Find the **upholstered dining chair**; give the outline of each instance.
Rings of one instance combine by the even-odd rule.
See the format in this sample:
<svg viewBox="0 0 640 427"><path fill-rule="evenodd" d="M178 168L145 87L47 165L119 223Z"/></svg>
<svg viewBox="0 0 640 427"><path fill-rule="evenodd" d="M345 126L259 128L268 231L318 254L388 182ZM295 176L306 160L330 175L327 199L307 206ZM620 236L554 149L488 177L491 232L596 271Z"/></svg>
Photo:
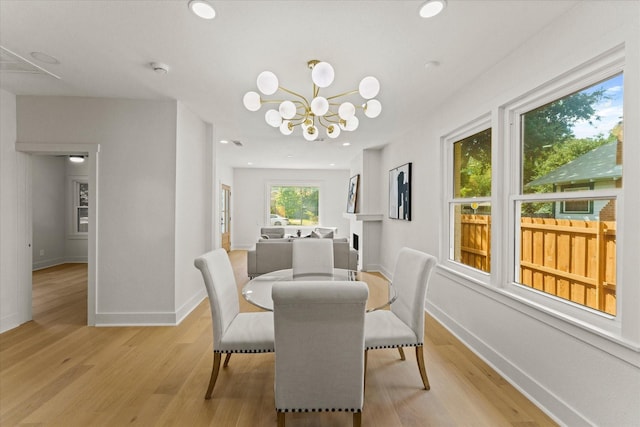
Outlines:
<svg viewBox="0 0 640 427"><path fill-rule="evenodd" d="M279 427L284 427L286 412L302 412L341 411L353 413L353 426L360 426L364 396L364 320L368 288L365 282L332 281L293 281L275 283L271 291L274 304L275 346L275 403Z"/></svg>
<svg viewBox="0 0 640 427"><path fill-rule="evenodd" d="M205 399L210 399L218 376L222 354L226 354L223 367L227 366L232 353L261 353L274 351L273 312L261 312L239 313L238 291L232 266L225 250L220 248L197 257L194 261L195 266L201 271L208 295L213 325L213 350L214 356L212 372Z"/></svg>
<svg viewBox="0 0 640 427"><path fill-rule="evenodd" d="M424 361L423 349L424 333L424 306L427 287L431 273L437 263L436 258L423 252L408 248L402 248L398 254L394 270L392 283L396 289L398 296L395 302L391 305L390 310L378 310L367 313L365 320L365 362L369 350L384 348L398 348L401 359L405 360L403 347L411 346L415 347L418 367L425 390L430 389Z"/></svg>
<svg viewBox="0 0 640 427"><path fill-rule="evenodd" d="M333 239L324 239L310 238L308 239L295 239L292 243L292 268L294 277L304 275L312 274L317 275L332 275L334 266Z"/></svg>

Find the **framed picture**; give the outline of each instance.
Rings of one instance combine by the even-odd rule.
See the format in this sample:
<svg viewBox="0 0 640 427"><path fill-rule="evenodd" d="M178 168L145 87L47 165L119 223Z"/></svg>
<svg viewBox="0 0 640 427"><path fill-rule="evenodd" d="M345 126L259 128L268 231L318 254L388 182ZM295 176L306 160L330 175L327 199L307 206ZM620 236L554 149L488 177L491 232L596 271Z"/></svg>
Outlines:
<svg viewBox="0 0 640 427"><path fill-rule="evenodd" d="M356 176L351 177L349 182L348 193L347 209L347 213L356 213L357 197L359 181L359 175L354 175Z"/></svg>
<svg viewBox="0 0 640 427"><path fill-rule="evenodd" d="M408 163L390 170L389 175L389 218L411 221L411 167L412 163Z"/></svg>

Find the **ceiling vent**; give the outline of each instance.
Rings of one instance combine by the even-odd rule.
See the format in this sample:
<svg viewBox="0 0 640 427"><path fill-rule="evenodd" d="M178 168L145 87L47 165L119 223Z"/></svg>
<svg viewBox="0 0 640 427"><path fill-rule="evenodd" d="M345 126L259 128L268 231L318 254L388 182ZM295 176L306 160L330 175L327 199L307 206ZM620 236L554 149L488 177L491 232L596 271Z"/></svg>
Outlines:
<svg viewBox="0 0 640 427"><path fill-rule="evenodd" d="M15 53L9 50L4 47L0 46L0 72L36 74L42 74L51 76L57 79L60 79L60 77L31 62Z"/></svg>

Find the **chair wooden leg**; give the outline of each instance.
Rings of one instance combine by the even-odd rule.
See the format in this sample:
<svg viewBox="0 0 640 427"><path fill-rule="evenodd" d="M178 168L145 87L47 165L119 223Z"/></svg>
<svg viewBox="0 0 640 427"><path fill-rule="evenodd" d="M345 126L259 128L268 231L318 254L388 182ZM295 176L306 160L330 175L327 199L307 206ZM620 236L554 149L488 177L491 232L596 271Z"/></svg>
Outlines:
<svg viewBox="0 0 640 427"><path fill-rule="evenodd" d="M225 369L228 365L231 355L231 353L227 353L225 359L224 364L223 362L223 366Z"/></svg>
<svg viewBox="0 0 640 427"><path fill-rule="evenodd" d="M427 375L425 365L423 353L423 346L416 346L416 357L420 373L425 390L429 390L430 386Z"/></svg>
<svg viewBox="0 0 640 427"><path fill-rule="evenodd" d="M366 378L367 368L368 354L368 350L365 350L364 355L364 365L363 384L363 395L366 388Z"/></svg>
<svg viewBox="0 0 640 427"><path fill-rule="evenodd" d="M353 415L353 427L361 427L361 423L362 413L360 412L354 412Z"/></svg>
<svg viewBox="0 0 640 427"><path fill-rule="evenodd" d="M285 427L285 412L283 412L277 411L277 426L280 427Z"/></svg>
<svg viewBox="0 0 640 427"><path fill-rule="evenodd" d="M209 384L205 397L206 400L210 399L212 395L213 389L215 385L219 371L220 367L221 357L221 353L214 353L213 367Z"/></svg>
<svg viewBox="0 0 640 427"><path fill-rule="evenodd" d="M402 347L397 347L400 355L401 360L406 360L406 358Z"/></svg>

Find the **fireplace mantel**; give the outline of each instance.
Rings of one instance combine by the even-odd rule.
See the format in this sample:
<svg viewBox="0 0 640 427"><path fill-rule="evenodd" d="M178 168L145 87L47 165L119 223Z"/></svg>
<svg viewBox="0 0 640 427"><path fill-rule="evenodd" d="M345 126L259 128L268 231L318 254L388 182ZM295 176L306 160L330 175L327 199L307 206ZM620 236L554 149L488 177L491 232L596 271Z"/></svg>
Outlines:
<svg viewBox="0 0 640 427"><path fill-rule="evenodd" d="M384 216L381 214L359 213L345 213L344 212L343 217L349 219L353 219L357 221L382 221Z"/></svg>

